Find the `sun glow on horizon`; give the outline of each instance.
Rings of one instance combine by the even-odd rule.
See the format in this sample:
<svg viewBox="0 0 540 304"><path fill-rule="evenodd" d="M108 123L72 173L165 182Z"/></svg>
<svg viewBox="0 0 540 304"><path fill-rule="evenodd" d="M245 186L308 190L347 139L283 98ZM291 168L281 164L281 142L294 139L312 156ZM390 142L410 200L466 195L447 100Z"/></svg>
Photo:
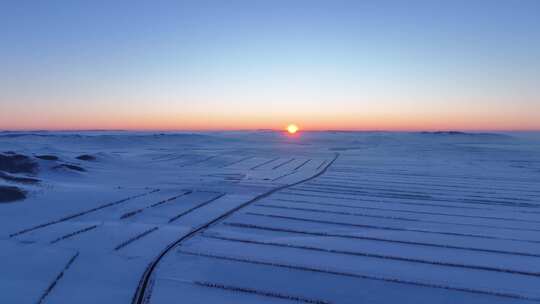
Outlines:
<svg viewBox="0 0 540 304"><path fill-rule="evenodd" d="M295 134L299 129L297 125L293 124L289 124L287 127L287 132L290 134Z"/></svg>

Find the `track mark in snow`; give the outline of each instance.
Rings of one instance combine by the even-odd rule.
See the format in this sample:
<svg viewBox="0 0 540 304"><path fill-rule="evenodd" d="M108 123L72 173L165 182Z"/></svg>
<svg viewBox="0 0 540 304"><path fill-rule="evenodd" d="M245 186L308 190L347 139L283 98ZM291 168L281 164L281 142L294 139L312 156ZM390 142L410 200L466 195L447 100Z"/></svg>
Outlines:
<svg viewBox="0 0 540 304"><path fill-rule="evenodd" d="M272 181L276 181L283 178L297 173L297 171L292 171L294 172L290 172L286 174L280 176L276 178L272 179Z"/></svg>
<svg viewBox="0 0 540 304"><path fill-rule="evenodd" d="M143 301L144 304L150 304L150 300L151 300L154 288L155 282L156 284L155 280L151 280L149 283L149 286L147 287L147 291Z"/></svg>
<svg viewBox="0 0 540 304"><path fill-rule="evenodd" d="M192 284L199 286L220 289L235 292L254 294L260 296L275 298L283 299L297 302L317 304L328 304L333 303L325 300L313 299L301 296L289 295L277 292L262 290L255 289L222 284L218 283L214 283L205 281L193 281Z"/></svg>
<svg viewBox="0 0 540 304"><path fill-rule="evenodd" d="M389 255L384 255L366 252L331 249L312 246L298 245L283 243L234 238L213 235L203 234L202 237L226 241L250 244L272 246L286 248L290 248L311 251L324 252L334 254L338 254L354 256L374 258L392 260L441 266L478 270L515 274L536 277L540 277L540 273L536 272L520 271L520 270L500 268L485 266L465 264L420 259Z"/></svg>
<svg viewBox="0 0 540 304"><path fill-rule="evenodd" d="M279 168L295 160L295 158L292 158L272 168L274 170Z"/></svg>
<svg viewBox="0 0 540 304"><path fill-rule="evenodd" d="M330 237L361 240L376 241L391 243L440 248L460 250L491 253L509 255L523 256L540 258L540 254L530 253L526 252L510 251L472 247L456 246L452 245L412 241L404 241L404 240L376 237L353 235L321 232L300 230L294 229L248 224L232 222L226 222L222 224L234 227L248 229L255 229L259 230L289 233L323 237Z"/></svg>
<svg viewBox="0 0 540 304"><path fill-rule="evenodd" d="M491 290L476 289L456 286L445 285L437 283L425 282L414 280L404 280L399 278L371 275L326 269L322 269L308 266L287 264L274 262L249 259L240 257L224 256L199 252L194 252L182 250L176 251L181 254L196 256L214 259L231 261L259 265L263 265L275 267L309 272L322 273L332 275L355 278L362 279L381 281L392 283L410 285L423 287L440 289L486 295L523 300L527 300L540 302L540 298L533 297L509 292L503 292Z"/></svg>
<svg viewBox="0 0 540 304"><path fill-rule="evenodd" d="M305 161L294 169L292 170L296 170L294 171L298 170L304 166L312 160L313 159L309 159Z"/></svg>
<svg viewBox="0 0 540 304"><path fill-rule="evenodd" d="M279 159L281 157L277 157L275 158L264 162L251 168L250 169L250 170L254 170L259 168L263 166L271 163Z"/></svg>
<svg viewBox="0 0 540 304"><path fill-rule="evenodd" d="M46 298L64 275L66 271L70 268L79 255L79 251L72 256L62 270L44 292L40 298L37 303L39 304L44 303L44 302Z"/></svg>
<svg viewBox="0 0 540 304"><path fill-rule="evenodd" d="M220 166L220 168L225 168L242 162L250 159L254 158L254 156L249 156L251 157L246 157L234 162Z"/></svg>
<svg viewBox="0 0 540 304"><path fill-rule="evenodd" d="M87 232L93 230L99 226L97 225L94 225L87 227L70 233L62 236L50 242L50 244L54 244L60 241L70 238L79 234Z"/></svg>
<svg viewBox="0 0 540 304"><path fill-rule="evenodd" d="M212 156L205 158L201 160L191 162L187 163L180 164L180 166L178 167L183 167L190 166L202 163L208 161L217 157L219 156L217 155L213 155L215 156Z"/></svg>
<svg viewBox="0 0 540 304"><path fill-rule="evenodd" d="M115 251L117 251L138 240L148 235L153 232L157 231L160 228L156 226L141 233L123 242L114 248Z"/></svg>
<svg viewBox="0 0 540 304"><path fill-rule="evenodd" d="M150 205L145 207L128 212L124 214L119 219L123 219L131 217L137 214L142 212L147 209L154 208L164 204L175 200L183 196L193 193L193 191L189 190L190 191L186 191L179 195L175 196L169 198Z"/></svg>
<svg viewBox="0 0 540 304"><path fill-rule="evenodd" d="M10 238L16 236L20 235L39 229L73 219L96 211L116 205L138 198L160 191L160 189L156 189L142 194L132 196L121 200L106 204L84 211L71 215L49 222L25 229L15 233L9 235Z"/></svg>
<svg viewBox="0 0 540 304"><path fill-rule="evenodd" d="M210 199L195 206L185 211L178 214L170 219L169 219L168 223L171 223L188 214L196 210L209 204L210 203L215 201L224 196L225 196L225 193L223 193L219 195Z"/></svg>

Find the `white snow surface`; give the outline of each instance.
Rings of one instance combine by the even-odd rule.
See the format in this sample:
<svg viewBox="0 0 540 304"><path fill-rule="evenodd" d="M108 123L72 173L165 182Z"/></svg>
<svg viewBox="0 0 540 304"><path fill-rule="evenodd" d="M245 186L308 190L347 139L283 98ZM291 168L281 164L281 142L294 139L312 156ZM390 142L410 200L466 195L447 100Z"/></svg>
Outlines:
<svg viewBox="0 0 540 304"><path fill-rule="evenodd" d="M306 132L293 136L269 131L194 133L97 132L0 132L0 151L25 155L40 165L36 173L16 173L9 176L37 178L39 183L26 183L0 178L0 186L18 187L28 193L25 200L0 203L0 303L407 303L540 303L540 136L533 134L342 132ZM58 160L38 159L40 155L56 155ZM92 155L96 160L78 160L79 155ZM70 169L60 164L80 166L84 171ZM147 276L148 285L140 285Z"/></svg>

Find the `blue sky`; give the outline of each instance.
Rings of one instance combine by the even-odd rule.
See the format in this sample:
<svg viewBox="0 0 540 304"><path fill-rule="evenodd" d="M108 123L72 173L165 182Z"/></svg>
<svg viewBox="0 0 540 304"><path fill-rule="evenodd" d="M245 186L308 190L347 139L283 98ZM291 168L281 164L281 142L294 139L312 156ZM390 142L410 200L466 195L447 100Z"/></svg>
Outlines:
<svg viewBox="0 0 540 304"><path fill-rule="evenodd" d="M307 129L531 129L540 129L540 1L292 1L0 1L0 67L0 129L76 129L80 128L181 129L279 128L292 121Z"/></svg>

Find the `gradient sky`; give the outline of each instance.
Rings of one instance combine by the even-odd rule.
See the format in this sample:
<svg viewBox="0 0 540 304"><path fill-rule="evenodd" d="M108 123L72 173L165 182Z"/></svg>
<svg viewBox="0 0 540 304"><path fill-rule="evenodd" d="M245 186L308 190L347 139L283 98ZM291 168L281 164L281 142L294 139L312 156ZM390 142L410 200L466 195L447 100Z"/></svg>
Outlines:
<svg viewBox="0 0 540 304"><path fill-rule="evenodd" d="M293 0L139 1L44 1L0 0L0 129L235 129L282 128L291 121L306 129L413 130L540 130L540 1L501 0L447 1L297 1Z"/></svg>

